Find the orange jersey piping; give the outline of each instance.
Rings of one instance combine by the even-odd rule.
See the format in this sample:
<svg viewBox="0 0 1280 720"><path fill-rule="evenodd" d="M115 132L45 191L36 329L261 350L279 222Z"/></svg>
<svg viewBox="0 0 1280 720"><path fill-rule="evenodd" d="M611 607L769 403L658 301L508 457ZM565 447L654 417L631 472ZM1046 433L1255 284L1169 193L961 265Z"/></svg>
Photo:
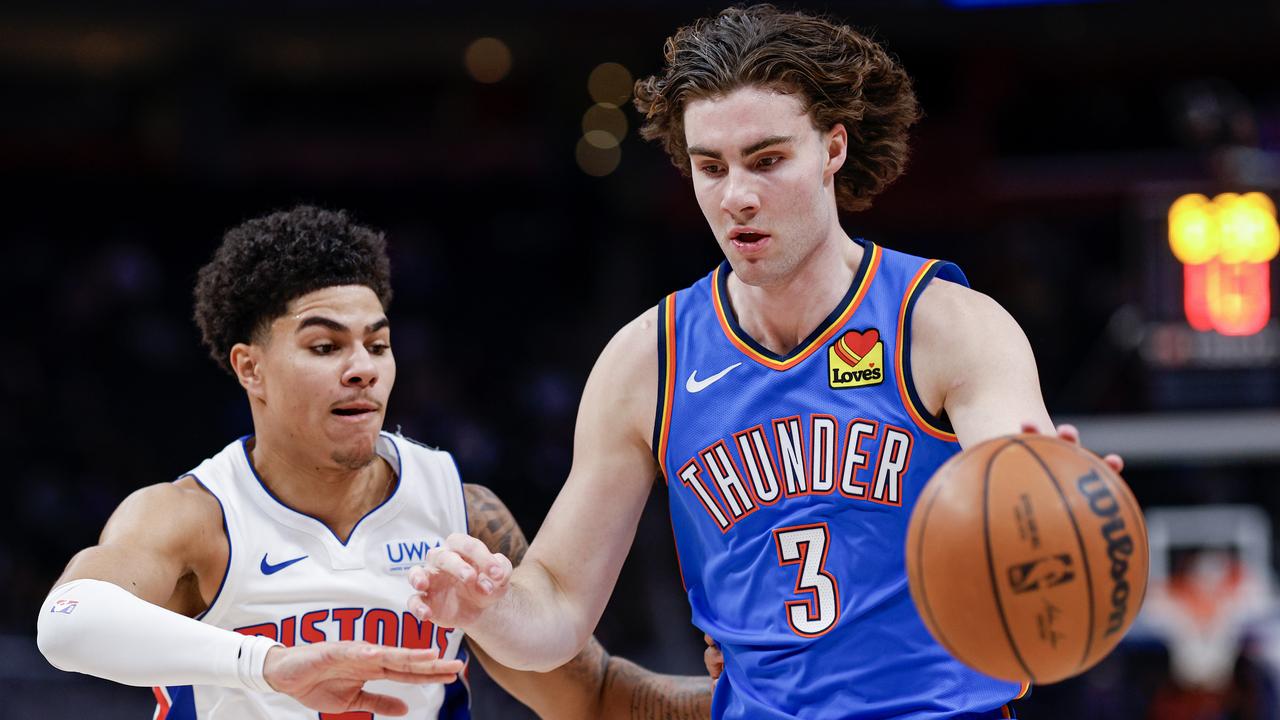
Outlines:
<svg viewBox="0 0 1280 720"><path fill-rule="evenodd" d="M882 252L879 246L867 243L867 251L870 255L866 270L860 279L857 289L837 317L830 321L826 328L803 347L784 359L774 359L762 354L750 345L735 329L729 319L725 305L725 299L721 297L720 289L722 266L714 271L712 279L712 296L718 320L725 335L738 350L756 362L771 369L781 371L789 369L802 362L833 338L856 311L872 282L879 266Z"/></svg>

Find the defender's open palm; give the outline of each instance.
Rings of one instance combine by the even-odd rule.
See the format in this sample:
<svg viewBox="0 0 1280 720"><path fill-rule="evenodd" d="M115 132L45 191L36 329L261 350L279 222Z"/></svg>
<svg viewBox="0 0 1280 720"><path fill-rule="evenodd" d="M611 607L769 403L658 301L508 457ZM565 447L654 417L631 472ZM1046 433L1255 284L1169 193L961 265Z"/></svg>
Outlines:
<svg viewBox="0 0 1280 720"><path fill-rule="evenodd" d="M365 691L363 687L366 681L383 679L412 684L451 683L464 668L462 661L438 659L436 650L389 647L360 642L325 642L269 650L264 667L264 677L273 688L294 698L307 707L326 713L364 711L379 715L402 716L408 712L408 705L399 698Z"/></svg>
<svg viewBox="0 0 1280 720"><path fill-rule="evenodd" d="M455 533L451 535L439 546L428 551L424 565L413 568L410 573L410 583L417 592L409 598L408 607L419 619L428 620L440 626L467 628L507 592L512 566L505 556L490 552L483 542L467 535Z"/></svg>

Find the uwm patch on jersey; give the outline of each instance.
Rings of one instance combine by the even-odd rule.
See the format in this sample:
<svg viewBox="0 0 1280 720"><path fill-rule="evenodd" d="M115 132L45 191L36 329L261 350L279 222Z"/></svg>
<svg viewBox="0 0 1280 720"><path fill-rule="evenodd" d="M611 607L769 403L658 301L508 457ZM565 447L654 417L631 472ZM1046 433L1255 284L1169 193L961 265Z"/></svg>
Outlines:
<svg viewBox="0 0 1280 720"><path fill-rule="evenodd" d="M883 343L876 328L871 328L862 331L852 330L847 331L828 347L828 381L831 388L840 389L879 385L884 379Z"/></svg>

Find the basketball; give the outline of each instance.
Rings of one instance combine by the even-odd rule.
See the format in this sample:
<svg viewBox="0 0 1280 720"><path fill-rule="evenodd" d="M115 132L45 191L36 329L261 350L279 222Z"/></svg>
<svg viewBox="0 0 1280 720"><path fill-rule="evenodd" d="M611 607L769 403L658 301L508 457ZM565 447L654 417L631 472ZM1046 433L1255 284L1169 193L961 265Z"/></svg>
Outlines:
<svg viewBox="0 0 1280 720"><path fill-rule="evenodd" d="M1146 528L1139 506L1125 482L1098 457L1075 444L1038 434L995 438L956 455L938 469L918 500L907 531L906 564L911 593L922 619L937 641L960 661L988 675L1012 681L1046 684L1076 675L1095 665L1115 647L1138 614L1147 585L1149 556Z"/></svg>

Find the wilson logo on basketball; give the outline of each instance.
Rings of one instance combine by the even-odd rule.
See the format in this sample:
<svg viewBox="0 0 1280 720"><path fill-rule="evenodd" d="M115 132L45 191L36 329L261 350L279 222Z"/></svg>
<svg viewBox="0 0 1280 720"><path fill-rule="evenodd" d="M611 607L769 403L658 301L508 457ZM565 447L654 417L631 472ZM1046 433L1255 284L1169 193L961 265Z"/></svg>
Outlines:
<svg viewBox="0 0 1280 720"><path fill-rule="evenodd" d="M1054 587L1072 580L1075 576L1072 566L1072 557L1068 554L1057 554L1036 559L1029 562L1009 566L1007 570L1008 579L1014 593L1024 593Z"/></svg>
<svg viewBox="0 0 1280 720"><path fill-rule="evenodd" d="M1117 499L1106 481L1094 470L1076 480L1078 489L1087 500L1090 510L1105 521L1100 530L1107 544L1107 555L1110 561L1110 574L1112 581L1110 600L1112 606L1105 635L1111 635L1125 627L1128 599L1131 592L1127 575L1131 557L1134 552L1134 543L1120 514L1121 510Z"/></svg>
<svg viewBox="0 0 1280 720"><path fill-rule="evenodd" d="M829 386L834 389L841 389L874 385L883 382L883 345L877 329L872 328L862 331L849 330L845 333L828 348L829 369Z"/></svg>

